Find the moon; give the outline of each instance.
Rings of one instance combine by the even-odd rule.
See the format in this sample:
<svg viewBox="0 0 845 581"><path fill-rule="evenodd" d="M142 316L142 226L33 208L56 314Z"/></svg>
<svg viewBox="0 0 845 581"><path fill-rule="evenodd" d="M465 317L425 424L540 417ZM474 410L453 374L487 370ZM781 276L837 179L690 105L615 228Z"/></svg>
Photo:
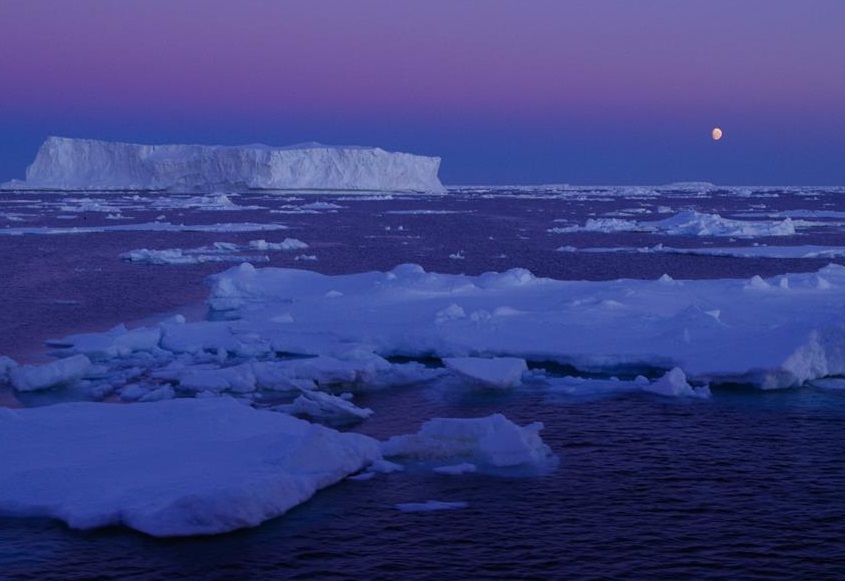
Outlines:
<svg viewBox="0 0 845 581"><path fill-rule="evenodd" d="M713 140L717 141L721 139L723 135L723 131L719 128L717 127L712 130L711 134Z"/></svg>

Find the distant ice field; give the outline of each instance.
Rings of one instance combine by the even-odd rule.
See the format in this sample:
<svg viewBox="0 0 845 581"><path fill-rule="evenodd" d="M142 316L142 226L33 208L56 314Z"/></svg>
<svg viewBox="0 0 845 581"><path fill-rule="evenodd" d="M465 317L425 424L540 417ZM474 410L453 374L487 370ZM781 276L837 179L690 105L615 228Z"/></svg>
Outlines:
<svg viewBox="0 0 845 581"><path fill-rule="evenodd" d="M590 187L454 188L447 196L389 195L169 194L115 193L5 193L0 198L0 268L7 282L6 307L0 317L0 353L16 356L36 354L43 339L82 330L96 330L204 301L207 293L205 277L223 268L218 262L238 262L252 258L260 265L309 268L329 275L388 269L403 263L416 263L433 272L477 274L520 267L539 276L567 280L655 279L666 273L674 279L739 278L816 270L833 259L743 257L559 252L558 248L581 249L663 247L686 248L773 246L841 247L844 191L834 188L721 188L682 186L660 188ZM648 224L688 210L746 222L768 224L790 217L813 225L797 227L795 235L745 238L659 235L648 232L577 231L557 234L548 230L583 225L589 220L621 218ZM209 260L183 260L181 266L153 266L128 263L121 255L145 249L153 252L207 248L216 243L235 244L246 250ZM250 242L282 243L287 237L307 243L309 249L295 252L256 252Z"/></svg>

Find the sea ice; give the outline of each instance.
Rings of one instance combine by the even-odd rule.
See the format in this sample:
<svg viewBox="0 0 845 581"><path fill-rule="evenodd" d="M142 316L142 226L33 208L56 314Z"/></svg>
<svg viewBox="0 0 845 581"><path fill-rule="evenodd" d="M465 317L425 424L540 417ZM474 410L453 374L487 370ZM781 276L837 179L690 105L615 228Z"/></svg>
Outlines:
<svg viewBox="0 0 845 581"><path fill-rule="evenodd" d="M274 243L263 240L256 240L248 242L250 247L259 250L279 250L284 251L305 249L308 248L308 244L297 239L289 238L285 238L281 243Z"/></svg>
<svg viewBox="0 0 845 581"><path fill-rule="evenodd" d="M302 390L301 395L291 404L276 407L276 411L282 411L294 415L334 424L343 424L359 422L373 415L373 409L358 407L346 398L314 390Z"/></svg>
<svg viewBox="0 0 845 581"><path fill-rule="evenodd" d="M791 259L807 258L816 259L832 259L845 257L845 247L808 245L796 246L771 246L763 245L728 247L714 247L680 248L664 246L660 244L650 247L577 248L570 246L561 247L556 250L563 252L618 253L661 254L677 254L747 258L768 258Z"/></svg>
<svg viewBox="0 0 845 581"><path fill-rule="evenodd" d="M724 218L718 214L702 213L692 210L685 210L664 219L655 221L637 221L614 218L591 218L582 226L556 227L548 230L552 233L592 232L652 232L677 236L704 236L746 238L769 236L787 236L795 234L795 225L789 216L781 221L745 221Z"/></svg>
<svg viewBox="0 0 845 581"><path fill-rule="evenodd" d="M258 525L309 499L315 492L361 470L381 457L378 442L364 435L339 432L279 413L253 410L229 398L179 399L153 403L124 405L81 402L18 410L2 410L0 421L0 514L25 517L46 516L62 520L75 529L122 525L160 537L215 534Z"/></svg>
<svg viewBox="0 0 845 581"><path fill-rule="evenodd" d="M521 269L475 276L428 274L418 266L404 265L389 272L334 276L287 269L255 269L245 264L216 276L209 303L213 311L225 312L235 333L256 332L278 352L328 353L358 343L383 356L449 357L492 356L516 357L530 361L552 361L589 371L672 369L679 366L695 383L730 382L749 383L769 388L788 387L845 369L845 358L836 338L845 321L831 305L845 302L845 267L832 264L816 273L783 275L770 280L631 281L627 280L600 282L542 280ZM282 308L294 320L282 330L265 323ZM802 365L801 358L809 355L811 348L815 365ZM340 291L343 296L327 299L329 291ZM718 319L708 313L720 311ZM768 292L762 301L759 292Z"/></svg>
<svg viewBox="0 0 845 581"><path fill-rule="evenodd" d="M237 204L231 199L235 194L214 193L209 195L195 196L186 198L183 196L162 196L152 200L151 207L159 209L194 209L204 211L235 211L261 209L261 206L246 206Z"/></svg>
<svg viewBox="0 0 845 581"><path fill-rule="evenodd" d="M437 473L451 475L459 475L469 473L473 473L477 471L477 466L471 463L463 462L455 465L439 466L434 468L433 471Z"/></svg>
<svg viewBox="0 0 845 581"><path fill-rule="evenodd" d="M424 502L420 502L400 503L395 505L395 508L402 512L428 512L444 510L450 510L466 508L469 503L461 501L443 501L429 500Z"/></svg>
<svg viewBox="0 0 845 581"><path fill-rule="evenodd" d="M845 372L845 266L831 265L812 273L742 280L673 280L561 281L539 278L522 269L471 276L428 273L416 265L402 265L390 271L329 276L306 270L266 268L243 264L213 276L209 320L192 322L174 318L151 328L76 335L51 342L64 355L84 355L104 369L95 376L84 379L94 394L142 383L135 377L144 376L154 379L148 390L169 383L179 395L203 393L255 394L306 389L339 387L345 392L432 381L456 373L478 384L504 389L530 378L532 388L543 385L537 375L526 375L527 362L568 366L584 373L657 377L676 367L693 384L744 383L766 388L784 388ZM34 372L11 370L20 385L58 385L78 380L80 373ZM447 369L427 367L420 362L390 363L392 357L442 360ZM652 390L679 395L685 392L684 383L667 380ZM58 379L34 381L35 373Z"/></svg>
<svg viewBox="0 0 845 581"><path fill-rule="evenodd" d="M468 460L475 464L494 468L513 467L539 467L548 464L552 456L551 451L538 434L544 425L539 421L523 427L516 425L500 413L482 418L437 418L427 421L416 434L393 436L382 444L383 455L390 458L399 458L453 464L455 460Z"/></svg>
<svg viewBox="0 0 845 581"><path fill-rule="evenodd" d="M308 248L307 244L298 239L286 238L282 242L276 243L263 240L252 240L246 246L225 242L215 242L208 246L186 249L167 249L161 250L139 249L129 251L120 255L122 259L133 263L161 265L183 265L200 264L210 262L247 262L254 263L269 262L269 257L265 255L251 255L242 253L256 250L263 251L290 251Z"/></svg>
<svg viewBox="0 0 845 581"><path fill-rule="evenodd" d="M710 397L710 392L708 387L692 387L687 383L687 379L683 371L676 367L668 372L655 382L644 384L642 389L647 392L672 397L684 396L704 398Z"/></svg>
<svg viewBox="0 0 845 581"><path fill-rule="evenodd" d="M253 255L239 255L236 251L211 247L201 247L192 249L166 249L162 250L138 249L121 254L120 258L129 262L139 264L162 265L191 265L212 262L248 262L252 263L269 262L269 257L263 255L259 256Z"/></svg>
<svg viewBox="0 0 845 581"><path fill-rule="evenodd" d="M480 358L471 357L443 358L444 365L456 373L484 386L499 389L506 389L519 385L523 374L528 370L525 360L512 357Z"/></svg>
<svg viewBox="0 0 845 581"><path fill-rule="evenodd" d="M218 232L222 233L243 232L261 232L282 230L289 229L286 225L271 223L254 223L244 222L188 225L182 224L173 224L168 222L156 221L157 222L125 224L112 226L72 227L62 228L45 226L39 227L0 228L0 235L18 236L23 235L52 235L85 234L111 232L147 232Z"/></svg>
<svg viewBox="0 0 845 581"><path fill-rule="evenodd" d="M59 359L42 365L23 365L13 368L9 373L12 385L17 391L34 391L48 389L72 383L82 378L91 368L91 361L84 355L78 354L63 359Z"/></svg>

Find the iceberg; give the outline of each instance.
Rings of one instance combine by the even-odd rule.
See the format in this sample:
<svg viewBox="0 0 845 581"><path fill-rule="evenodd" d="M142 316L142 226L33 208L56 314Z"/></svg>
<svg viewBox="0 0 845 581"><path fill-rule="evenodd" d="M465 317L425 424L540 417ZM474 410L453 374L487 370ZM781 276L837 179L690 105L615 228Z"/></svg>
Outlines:
<svg viewBox="0 0 845 581"><path fill-rule="evenodd" d="M396 192L444 192L437 175L441 158L386 151L379 148L327 146L313 143L282 147L262 145L228 146L188 145L145 145L49 136L41 146L33 163L26 170L26 181L13 181L2 185L6 189L94 190L145 190L233 192L250 189L271 190L389 191Z"/></svg>

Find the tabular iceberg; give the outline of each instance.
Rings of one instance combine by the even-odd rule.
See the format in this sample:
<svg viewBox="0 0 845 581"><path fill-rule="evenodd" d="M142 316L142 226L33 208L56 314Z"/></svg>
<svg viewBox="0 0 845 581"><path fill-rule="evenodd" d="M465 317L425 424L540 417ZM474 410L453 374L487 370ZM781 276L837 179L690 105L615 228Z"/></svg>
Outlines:
<svg viewBox="0 0 845 581"><path fill-rule="evenodd" d="M440 158L385 151L379 148L359 147L336 147L317 144L305 144L286 147L272 147L264 145L229 146L187 145L146 145L56 137L48 137L39 150L34 161L26 170L26 182L14 181L2 185L8 189L222 191L238 191L248 189L277 190L389 191L406 192L444 192L437 176Z"/></svg>

